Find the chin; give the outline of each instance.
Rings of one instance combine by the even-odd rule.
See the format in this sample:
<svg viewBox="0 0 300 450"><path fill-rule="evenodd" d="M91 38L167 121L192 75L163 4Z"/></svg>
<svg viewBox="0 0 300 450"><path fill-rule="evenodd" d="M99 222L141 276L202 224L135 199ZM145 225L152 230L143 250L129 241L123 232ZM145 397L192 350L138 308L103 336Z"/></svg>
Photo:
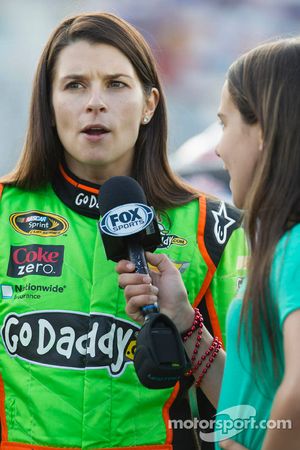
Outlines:
<svg viewBox="0 0 300 450"><path fill-rule="evenodd" d="M232 199L234 206L235 206L240 209L243 209L243 205L244 203L241 198L240 195L235 194L233 190L231 188L232 194Z"/></svg>

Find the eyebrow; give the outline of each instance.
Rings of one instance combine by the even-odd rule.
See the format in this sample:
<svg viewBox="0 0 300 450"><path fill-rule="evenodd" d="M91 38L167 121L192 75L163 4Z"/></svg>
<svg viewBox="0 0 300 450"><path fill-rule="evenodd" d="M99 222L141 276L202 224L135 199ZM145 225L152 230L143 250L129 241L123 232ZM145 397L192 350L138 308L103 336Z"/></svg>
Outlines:
<svg viewBox="0 0 300 450"><path fill-rule="evenodd" d="M75 73L73 74L69 74L61 78L62 82L63 81L70 79L79 80L86 77L87 76L83 73L81 74ZM133 78L129 75L128 75L121 73L112 73L114 74L109 74L104 77L106 79L110 79L124 77L131 79Z"/></svg>

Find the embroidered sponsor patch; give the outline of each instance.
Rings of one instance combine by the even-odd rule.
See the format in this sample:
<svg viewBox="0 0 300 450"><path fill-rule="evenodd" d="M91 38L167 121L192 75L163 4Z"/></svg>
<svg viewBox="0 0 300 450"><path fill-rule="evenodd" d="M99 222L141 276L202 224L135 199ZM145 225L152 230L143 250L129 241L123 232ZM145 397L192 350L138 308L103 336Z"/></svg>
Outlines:
<svg viewBox="0 0 300 450"><path fill-rule="evenodd" d="M158 247L161 248L168 248L173 245L180 246L186 246L188 242L185 238L179 236L174 234L170 234L166 229L162 223L158 223L158 224L160 231L162 244Z"/></svg>
<svg viewBox="0 0 300 450"><path fill-rule="evenodd" d="M10 251L10 255L7 274L9 277L20 278L29 275L40 275L44 276L57 277L61 275L63 263L64 251L64 246L60 245L47 245L31 244L33 245L21 246L11 246Z"/></svg>
<svg viewBox="0 0 300 450"><path fill-rule="evenodd" d="M178 269L180 273L184 273L187 268L189 267L190 263L188 262L182 262L172 261L173 265ZM149 263L148 264L149 269L153 271L154 272L159 273L159 270L154 266Z"/></svg>
<svg viewBox="0 0 300 450"><path fill-rule="evenodd" d="M112 376L120 376L126 365L132 362L136 338L135 333L140 329L131 322L109 315L95 313L89 314L79 313L71 311L37 311L37 312L21 314L11 313L5 317L1 332L6 351L11 357L18 358L40 365L59 368L83 370L88 369L99 369L106 368Z"/></svg>
<svg viewBox="0 0 300 450"><path fill-rule="evenodd" d="M81 207L85 207L89 209L94 209L95 207L98 211L99 210L99 206L96 195L85 192L80 192L76 197L74 203L75 201L75 205Z"/></svg>
<svg viewBox="0 0 300 450"><path fill-rule="evenodd" d="M49 285L40 284L26 283L27 284L0 285L0 297L4 300L9 300L13 299L15 301L21 300L22 302L25 300L38 300L44 298L44 294L52 293L59 294L64 294L66 287L66 285L51 284Z"/></svg>
<svg viewBox="0 0 300 450"><path fill-rule="evenodd" d="M35 210L24 212L20 212L12 214L9 219L12 226L17 232L26 235L31 235L44 237L57 236L64 234L69 228L69 224L66 219L59 215L41 211Z"/></svg>

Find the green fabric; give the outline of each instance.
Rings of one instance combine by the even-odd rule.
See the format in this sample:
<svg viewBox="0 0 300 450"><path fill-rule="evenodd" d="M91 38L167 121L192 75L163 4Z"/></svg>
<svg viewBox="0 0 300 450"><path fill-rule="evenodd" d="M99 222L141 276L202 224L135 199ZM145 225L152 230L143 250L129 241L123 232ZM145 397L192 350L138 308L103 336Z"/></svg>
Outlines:
<svg viewBox="0 0 300 450"><path fill-rule="evenodd" d="M210 286L222 333L224 346L226 347L226 318L228 309L233 299L237 294L239 286L244 278L246 273L246 267L248 251L244 237L244 230L241 228L237 228L233 233L226 246L226 251L224 251Z"/></svg>
<svg viewBox="0 0 300 450"><path fill-rule="evenodd" d="M264 377L255 382L255 374L259 373L251 361L244 334L242 331L239 353L237 347L239 323L242 303L242 296L245 286L241 289L238 298L231 304L227 319L227 356L221 394L218 409L218 414L228 408L243 405L249 405L256 410L247 417L255 417L255 428L246 425L242 431L231 438L235 440L251 450L259 450L262 445L266 430L259 426L260 421L269 419L274 397L281 382L284 371L283 338L283 326L285 318L292 312L300 307L299 291L300 287L300 256L299 252L300 232L300 225L297 225L284 235L277 245L273 260L270 278L270 283L272 300L279 313L279 322L274 320L273 332L278 344L277 358L280 369L280 376L276 379L273 374L271 352L267 339L266 329L262 326L260 331L266 350L266 359L263 368ZM220 414L218 420L231 419L229 414ZM246 410L242 408L235 411L239 418ZM216 433L216 439L221 437L222 430ZM216 443L216 449L221 448ZM227 438L225 433L222 438ZM275 313L270 312L275 317ZM233 432L229 429L228 433Z"/></svg>
<svg viewBox="0 0 300 450"><path fill-rule="evenodd" d="M84 449L141 445L162 444L166 441L166 428L162 415L162 408L173 390L148 390L139 383L132 362L132 348L134 344L134 333L138 326L126 317L124 293L118 286L115 264L107 260L95 220L78 214L70 209L59 200L50 187L33 192L28 192L6 187L0 205L0 277L1 297L0 320L2 331L0 346L0 361L5 390L5 403L8 431L8 441L40 445L80 447ZM199 291L207 270L197 245L198 204L196 200L186 205L172 210L162 216L160 225L170 247L157 250L167 253L180 269L192 303ZM237 280L236 270L238 257L244 254L244 241L241 231L235 230L228 244L230 258L224 257L213 285L213 293L217 300L218 312L224 317L230 296L235 292ZM24 226L24 214L15 218L20 229L15 229L9 220L16 213L27 213L34 210L54 221L51 226L55 233L58 224L65 220L70 227L64 232L49 236L45 233L30 234L19 232ZM31 319L36 324L31 327L35 339L39 339L38 329L45 320L51 323L56 333L55 345L45 354L37 355L37 343L28 345ZM107 366L87 368L87 364L93 364L93 345L99 355L100 337L107 333L107 339L101 341L101 350L110 362ZM7 271L13 257L17 260L17 269L23 276L8 276ZM8 342L11 348L16 342L16 338L23 354L10 355L3 341ZM97 342L93 339L91 314L101 321L97 333ZM84 351L84 337L89 331L88 356ZM84 367L65 367L74 359ZM72 342L71 318L76 332L76 343ZM8 318L23 323L24 329L12 322L3 322ZM25 276L21 267L23 259L27 257ZM46 330L43 343L45 348L50 338ZM112 321L109 326L102 330L102 323L106 320ZM57 263L64 250L62 267ZM53 366L53 358L59 358L58 366ZM33 348L34 356L27 354ZM226 296L222 291L226 284ZM42 271L51 272L49 277Z"/></svg>

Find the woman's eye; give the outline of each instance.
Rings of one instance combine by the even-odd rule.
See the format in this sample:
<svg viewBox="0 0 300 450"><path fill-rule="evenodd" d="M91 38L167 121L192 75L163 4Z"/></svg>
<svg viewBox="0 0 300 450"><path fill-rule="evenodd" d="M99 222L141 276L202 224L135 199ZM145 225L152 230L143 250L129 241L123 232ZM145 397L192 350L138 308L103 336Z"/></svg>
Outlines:
<svg viewBox="0 0 300 450"><path fill-rule="evenodd" d="M115 80L111 80L109 83L109 86L115 88L121 88L126 86L127 85L123 82Z"/></svg>
<svg viewBox="0 0 300 450"><path fill-rule="evenodd" d="M82 83L75 81L68 83L66 86L67 89L79 89L83 88L83 87Z"/></svg>

